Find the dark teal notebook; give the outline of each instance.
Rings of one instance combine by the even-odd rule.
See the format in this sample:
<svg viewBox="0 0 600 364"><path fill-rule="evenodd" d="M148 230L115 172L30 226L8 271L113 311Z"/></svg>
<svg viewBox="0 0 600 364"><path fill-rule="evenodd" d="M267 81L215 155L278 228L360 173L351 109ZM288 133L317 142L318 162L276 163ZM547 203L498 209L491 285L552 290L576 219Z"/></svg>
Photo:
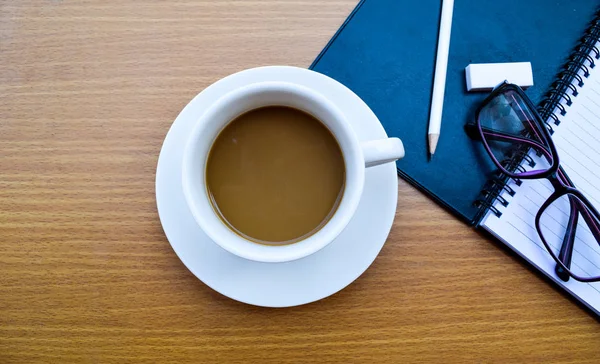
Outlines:
<svg viewBox="0 0 600 364"><path fill-rule="evenodd" d="M548 91L557 87L553 82L572 53L578 41L589 27L599 2L590 0L505 0L499 1L455 0L441 136L435 155L430 161L427 150L427 131L441 4L441 0L362 0L336 34L310 67L339 81L354 91L368 104L378 117L389 135L402 138L407 156L396 164L400 175L469 223L476 224L485 211L486 204L477 204L490 182L495 169L479 143L470 140L463 129L465 123L473 118L475 109L487 93L466 93L464 68L471 63L532 62L535 85L526 92L536 102L540 102ZM546 103L547 115L551 114L554 102Z"/></svg>

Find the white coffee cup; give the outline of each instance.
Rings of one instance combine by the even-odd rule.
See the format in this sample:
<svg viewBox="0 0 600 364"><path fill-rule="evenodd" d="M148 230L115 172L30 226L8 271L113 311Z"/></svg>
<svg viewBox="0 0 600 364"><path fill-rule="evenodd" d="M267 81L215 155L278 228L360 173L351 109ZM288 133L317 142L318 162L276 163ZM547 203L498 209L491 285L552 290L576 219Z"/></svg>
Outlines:
<svg viewBox="0 0 600 364"><path fill-rule="evenodd" d="M345 228L355 213L363 191L366 168L394 161L404 156L403 143L397 138L393 138L360 142L350 124L338 107L317 91L303 86L284 82L259 82L231 91L216 101L198 120L189 138L184 153L182 179L185 198L189 208L195 220L204 232L217 244L227 251L240 257L260 262L288 262L305 257L318 251L333 241ZM291 107L311 114L323 123L334 135L341 149L345 164L346 179L342 199L330 220L317 232L303 240L288 245L272 246L259 244L246 239L232 231L219 217L212 206L207 190L205 174L208 155L213 143L221 130L231 121L241 114L256 108L275 105Z"/></svg>

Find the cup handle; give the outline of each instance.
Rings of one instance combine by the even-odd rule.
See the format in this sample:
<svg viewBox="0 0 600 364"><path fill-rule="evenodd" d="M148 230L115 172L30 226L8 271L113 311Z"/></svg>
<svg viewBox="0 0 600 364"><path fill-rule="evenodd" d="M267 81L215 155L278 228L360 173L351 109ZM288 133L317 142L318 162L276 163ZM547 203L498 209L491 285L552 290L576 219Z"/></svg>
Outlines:
<svg viewBox="0 0 600 364"><path fill-rule="evenodd" d="M365 161L365 166L370 167L395 161L404 157L405 153L402 141L398 138L389 138L385 139L375 140L363 142L361 144Z"/></svg>

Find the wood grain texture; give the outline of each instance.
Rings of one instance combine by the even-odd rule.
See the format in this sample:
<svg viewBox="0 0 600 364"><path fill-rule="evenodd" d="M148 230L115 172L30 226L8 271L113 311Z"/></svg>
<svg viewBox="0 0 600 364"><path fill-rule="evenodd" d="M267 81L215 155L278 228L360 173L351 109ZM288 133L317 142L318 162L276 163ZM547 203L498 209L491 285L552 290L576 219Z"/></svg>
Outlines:
<svg viewBox="0 0 600 364"><path fill-rule="evenodd" d="M145 362L185 363L416 362L599 362L600 325L589 314L500 247L456 219L400 180L398 212L389 240L370 270L345 290L320 302L289 309L265 309L239 304L212 291L185 269L164 237L156 211L154 193L155 168L163 138L181 108L206 86L230 73L255 66L277 64L307 67L355 5L355 0L144 1L140 0L0 0L0 363L122 363Z"/></svg>

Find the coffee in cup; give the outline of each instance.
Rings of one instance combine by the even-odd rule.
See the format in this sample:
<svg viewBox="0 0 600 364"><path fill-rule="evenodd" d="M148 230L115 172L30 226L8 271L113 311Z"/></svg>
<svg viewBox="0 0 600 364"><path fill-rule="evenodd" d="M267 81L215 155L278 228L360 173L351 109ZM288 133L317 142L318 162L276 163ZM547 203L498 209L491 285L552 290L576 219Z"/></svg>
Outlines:
<svg viewBox="0 0 600 364"><path fill-rule="evenodd" d="M303 111L283 106L268 106L248 111L233 120L218 134L209 152L206 170L206 184L213 209L227 226L242 237L260 244L273 245L292 244L308 237L318 231L334 213L342 198L345 176L344 159L339 145L329 129L313 116Z"/></svg>

